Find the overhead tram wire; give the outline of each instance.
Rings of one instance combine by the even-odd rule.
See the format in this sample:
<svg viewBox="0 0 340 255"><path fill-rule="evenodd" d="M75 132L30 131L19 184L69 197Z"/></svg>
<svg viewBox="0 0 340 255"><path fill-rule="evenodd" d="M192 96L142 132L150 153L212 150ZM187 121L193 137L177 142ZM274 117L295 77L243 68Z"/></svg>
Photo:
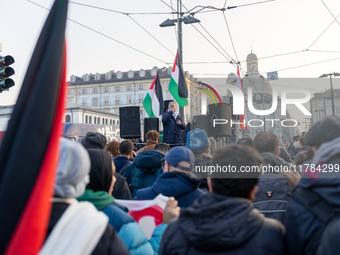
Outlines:
<svg viewBox="0 0 340 255"><path fill-rule="evenodd" d="M178 41L178 36L176 28L176 26L174 26L174 29L176 41L176 46ZM170 0L171 8L173 11L173 5L172 0ZM175 19L174 14L175 13L172 14L173 20Z"/></svg>
<svg viewBox="0 0 340 255"><path fill-rule="evenodd" d="M338 17L339 19L340 13L326 28L313 42L307 49L308 51L315 43L328 29L336 20L337 22Z"/></svg>
<svg viewBox="0 0 340 255"><path fill-rule="evenodd" d="M168 14L172 14L174 13L164 12L158 12L144 13L140 13L126 12L118 11L106 8L90 5L77 2L69 1L69 3L86 7L88 7L101 10L112 12L119 14L128 15L161 15ZM177 15L177 12L176 13Z"/></svg>
<svg viewBox="0 0 340 255"><path fill-rule="evenodd" d="M237 62L239 62L238 59L238 58L235 48L232 37L228 24L225 14L225 11L223 11L223 14L224 18L227 28L231 42L236 58Z"/></svg>
<svg viewBox="0 0 340 255"><path fill-rule="evenodd" d="M156 41L169 52L173 55L176 55L170 50L154 36L145 28L132 17L130 16L137 13L126 13L109 9L96 6L90 5L74 2L69 2L71 3L87 7L95 9L98 9L104 11L112 12L120 14L127 16L134 22L142 29L148 34ZM143 13L146 14L156 14L154 13ZM170 14L168 13L160 13L163 14ZM160 14L159 12L158 14Z"/></svg>
<svg viewBox="0 0 340 255"><path fill-rule="evenodd" d="M327 9L329 12L339 25L340 27L340 24L336 17L335 17L328 7L324 2L323 0L321 0L321 1Z"/></svg>
<svg viewBox="0 0 340 255"><path fill-rule="evenodd" d="M166 62L151 55L140 50L122 42L111 37L105 34L87 26L81 23L69 18L66 19L76 24L88 29L109 39L127 47L136 51L142 54L154 59L167 65L170 66L170 63ZM30 0L27 0L27 1L44 9L49 11L51 10L47 8L34 2Z"/></svg>

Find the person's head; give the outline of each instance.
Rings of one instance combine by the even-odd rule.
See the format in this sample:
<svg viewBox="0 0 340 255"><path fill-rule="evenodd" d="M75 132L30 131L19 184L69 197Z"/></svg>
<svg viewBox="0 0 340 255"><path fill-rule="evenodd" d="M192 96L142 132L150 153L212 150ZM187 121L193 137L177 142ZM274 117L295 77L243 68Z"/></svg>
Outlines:
<svg viewBox="0 0 340 255"><path fill-rule="evenodd" d="M88 149L88 153L90 157L91 164L90 177L90 181L86 188L95 191L104 191L110 194L112 193L114 184L116 180L114 175L115 169L112 159L109 154L105 151L97 149Z"/></svg>
<svg viewBox="0 0 340 255"><path fill-rule="evenodd" d="M336 116L328 116L312 125L308 132L307 133L304 138L304 141L305 145L310 145L314 151L314 152L319 148L322 143L328 142L340 136L340 118Z"/></svg>
<svg viewBox="0 0 340 255"><path fill-rule="evenodd" d="M195 163L195 159L193 154L188 148L180 146L176 146L171 149L170 150L168 154L164 157L164 162L163 171L166 172L177 171L190 173L188 172L193 172Z"/></svg>
<svg viewBox="0 0 340 255"><path fill-rule="evenodd" d="M107 144L107 148L106 149L108 153L112 156L116 156L120 155L119 149L120 143L117 141L112 141Z"/></svg>
<svg viewBox="0 0 340 255"><path fill-rule="evenodd" d="M238 139L238 142L237 140L236 144L243 145L251 146L252 148L253 144L253 139L250 137L243 137L245 138Z"/></svg>
<svg viewBox="0 0 340 255"><path fill-rule="evenodd" d="M300 142L294 142L293 145L294 149L298 149L302 147L301 146Z"/></svg>
<svg viewBox="0 0 340 255"><path fill-rule="evenodd" d="M285 142L285 146L284 146L286 149L289 148L290 143L291 142L287 141Z"/></svg>
<svg viewBox="0 0 340 255"><path fill-rule="evenodd" d="M253 147L260 153L267 152L272 153L276 155L278 155L278 147L279 141L277 137L277 136L272 133L268 132L261 132L255 136L255 138L253 142Z"/></svg>
<svg viewBox="0 0 340 255"><path fill-rule="evenodd" d="M302 164L306 161L307 161L307 157L308 151L300 151L297 155L295 160L295 164L297 165L301 165Z"/></svg>
<svg viewBox="0 0 340 255"><path fill-rule="evenodd" d="M282 142L280 142L279 145L279 147L285 147L284 143Z"/></svg>
<svg viewBox="0 0 340 255"><path fill-rule="evenodd" d="M158 143L159 139L159 133L155 130L152 130L148 131L145 135L145 139L146 141L150 140L155 142Z"/></svg>
<svg viewBox="0 0 340 255"><path fill-rule="evenodd" d="M216 145L216 141L213 137L209 137L210 149L210 153L212 156L217 146Z"/></svg>
<svg viewBox="0 0 340 255"><path fill-rule="evenodd" d="M87 149L95 148L105 150L107 142L107 138L102 134L98 132L87 132L85 137L84 137L82 141L82 145Z"/></svg>
<svg viewBox="0 0 340 255"><path fill-rule="evenodd" d="M60 138L60 149L59 162L56 173L56 179L54 189L55 196L66 198L75 198L79 197L84 193L86 186L89 182L90 162L89 154L83 146L77 143L65 138Z"/></svg>
<svg viewBox="0 0 340 255"><path fill-rule="evenodd" d="M205 131L205 130L197 128L188 133L187 135L187 139L186 144L187 146L195 155L199 155L203 153L206 153L210 155L210 145L208 137Z"/></svg>
<svg viewBox="0 0 340 255"><path fill-rule="evenodd" d="M242 145L230 145L216 150L211 165L214 166L230 166L236 171L234 172L230 171L217 173L216 171L212 173L209 179L208 184L210 192L225 196L244 198L251 200L255 198L262 164L263 164L263 160L258 152L253 147ZM256 169L260 171L240 172L243 169Z"/></svg>
<svg viewBox="0 0 340 255"><path fill-rule="evenodd" d="M286 162L293 163L293 162L290 155L284 147L279 146L278 148L279 150L279 154L278 156L286 161Z"/></svg>
<svg viewBox="0 0 340 255"><path fill-rule="evenodd" d="M168 108L171 112L172 110L175 111L176 111L176 104L174 102L170 102Z"/></svg>
<svg viewBox="0 0 340 255"><path fill-rule="evenodd" d="M121 156L125 156L129 158L131 157L133 153L134 145L132 141L128 140L123 140L119 145L119 152Z"/></svg>
<svg viewBox="0 0 340 255"><path fill-rule="evenodd" d="M170 148L170 146L168 144L164 143L159 143L155 145L154 150L160 152L164 155L165 155L169 152Z"/></svg>

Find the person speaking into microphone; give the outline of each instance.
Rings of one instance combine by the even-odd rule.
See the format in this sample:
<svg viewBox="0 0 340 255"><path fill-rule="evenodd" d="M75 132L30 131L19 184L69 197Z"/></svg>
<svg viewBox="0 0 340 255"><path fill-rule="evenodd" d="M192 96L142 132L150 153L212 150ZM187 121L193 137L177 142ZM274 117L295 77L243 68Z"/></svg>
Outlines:
<svg viewBox="0 0 340 255"><path fill-rule="evenodd" d="M182 131L180 131L185 129L185 125L176 110L176 104L172 101L169 105L167 112L163 114L162 118L163 126L163 141L164 143L173 144L179 144L183 143L183 138Z"/></svg>

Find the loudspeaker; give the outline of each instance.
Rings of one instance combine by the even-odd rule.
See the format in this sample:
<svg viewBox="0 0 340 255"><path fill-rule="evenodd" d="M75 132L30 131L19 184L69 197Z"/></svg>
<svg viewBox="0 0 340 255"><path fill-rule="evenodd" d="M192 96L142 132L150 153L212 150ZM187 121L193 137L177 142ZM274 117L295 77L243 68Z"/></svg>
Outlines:
<svg viewBox="0 0 340 255"><path fill-rule="evenodd" d="M230 125L230 120L231 122L232 116L231 105L229 104L223 103L223 105L219 104L215 105L216 104L211 104L207 107L209 107L208 124L208 136L232 136L232 129ZM225 119L229 122L226 124L218 124L213 127L213 120L216 119Z"/></svg>
<svg viewBox="0 0 340 255"><path fill-rule="evenodd" d="M131 106L127 107L121 107L119 108L120 128L120 137L124 139L136 138L140 138L141 137L140 126L140 110L139 106Z"/></svg>
<svg viewBox="0 0 340 255"><path fill-rule="evenodd" d="M205 130L208 136L208 115L195 115L194 117L193 115L193 119L192 121L193 125L193 129L197 128Z"/></svg>
<svg viewBox="0 0 340 255"><path fill-rule="evenodd" d="M164 114L168 109L170 101L171 102L173 102L173 100L165 100L164 102L164 106L163 110L164 108Z"/></svg>
<svg viewBox="0 0 340 255"><path fill-rule="evenodd" d="M159 118L144 118L144 142L146 142L145 136L147 132L151 130L156 130L159 134Z"/></svg>

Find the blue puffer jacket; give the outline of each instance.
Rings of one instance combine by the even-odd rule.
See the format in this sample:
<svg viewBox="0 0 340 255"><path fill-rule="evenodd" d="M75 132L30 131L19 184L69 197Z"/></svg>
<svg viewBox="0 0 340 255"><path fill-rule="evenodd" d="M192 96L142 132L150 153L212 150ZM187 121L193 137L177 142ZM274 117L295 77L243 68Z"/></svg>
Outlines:
<svg viewBox="0 0 340 255"><path fill-rule="evenodd" d="M157 178L159 176L163 173L162 166L164 159L164 155L157 151L145 151L138 154L135 159L134 162L127 167L123 175L127 180L128 185L130 186L131 193L132 199L138 190L144 188L151 187Z"/></svg>
<svg viewBox="0 0 340 255"><path fill-rule="evenodd" d="M172 115L172 111L168 110L167 112L163 114L162 118L163 126L163 141L164 143L175 144L183 143L183 135L181 130L185 130L185 126L180 116L178 115L176 120L174 118ZM176 125L176 121L181 120L181 125Z"/></svg>
<svg viewBox="0 0 340 255"><path fill-rule="evenodd" d="M159 176L155 182L151 187L143 189L138 190L133 200L150 200L155 198L158 194L162 194L169 197L173 196L178 202L178 207L185 208L191 205L196 199L205 194L202 190L198 189L200 181L199 179L190 178L189 174L178 172L166 172Z"/></svg>
<svg viewBox="0 0 340 255"><path fill-rule="evenodd" d="M118 233L118 235L126 246L132 255L147 255L158 254L158 250L160 245L162 235L168 224L162 224L156 227L154 231L151 239L149 241L138 225L134 219L124 211L113 204L111 204L103 209L102 212L106 214L109 218L109 224L113 226Z"/></svg>

